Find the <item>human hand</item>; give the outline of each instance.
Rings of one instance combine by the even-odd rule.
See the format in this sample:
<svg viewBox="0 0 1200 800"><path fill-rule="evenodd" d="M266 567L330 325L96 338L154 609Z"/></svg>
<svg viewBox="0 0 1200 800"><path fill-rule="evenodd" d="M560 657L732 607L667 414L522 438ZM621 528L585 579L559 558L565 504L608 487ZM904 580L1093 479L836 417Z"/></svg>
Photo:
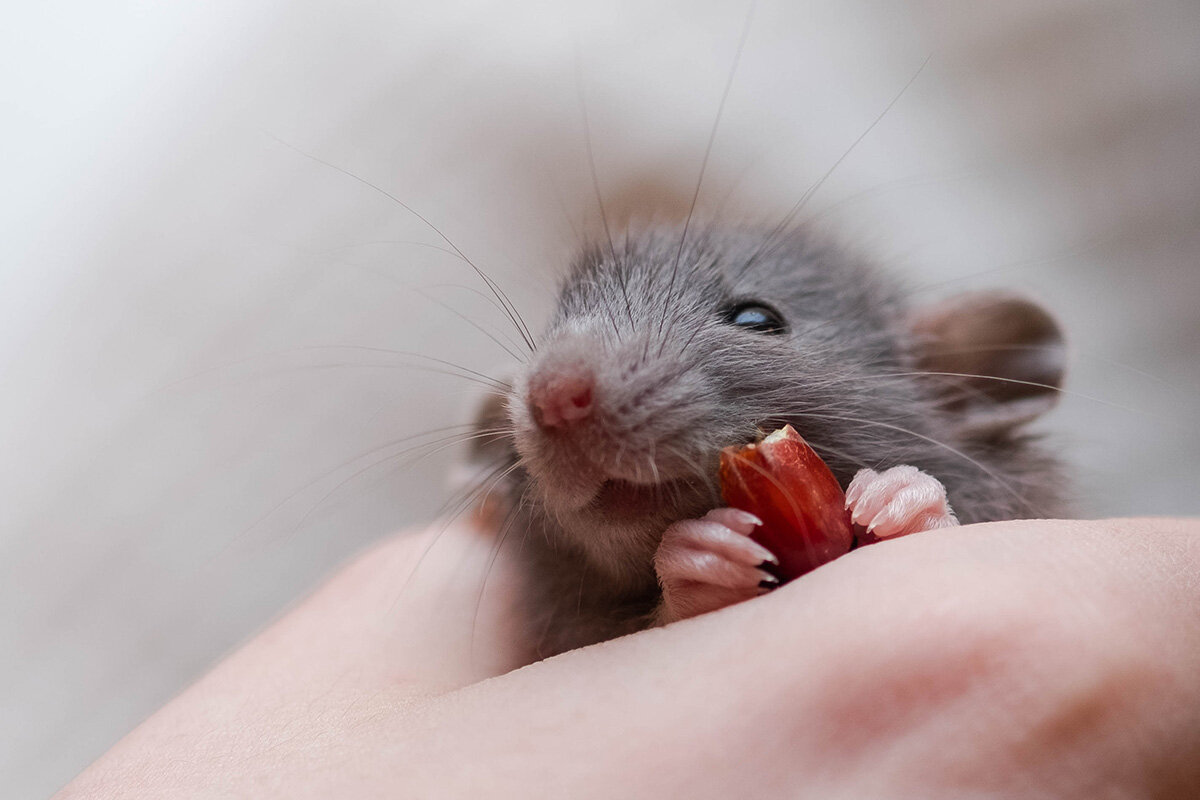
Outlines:
<svg viewBox="0 0 1200 800"><path fill-rule="evenodd" d="M583 649L481 681L518 663L522 654L510 600L517 574L500 562L479 602L491 541L467 525L451 528L424 554L434 532L389 540L341 572L321 590L152 717L64 790L62 797L614 797L1013 798L1188 797L1200 795L1200 524L1190 521L1122 520L1101 522L1008 522L934 531L861 548L764 597L683 622Z"/></svg>

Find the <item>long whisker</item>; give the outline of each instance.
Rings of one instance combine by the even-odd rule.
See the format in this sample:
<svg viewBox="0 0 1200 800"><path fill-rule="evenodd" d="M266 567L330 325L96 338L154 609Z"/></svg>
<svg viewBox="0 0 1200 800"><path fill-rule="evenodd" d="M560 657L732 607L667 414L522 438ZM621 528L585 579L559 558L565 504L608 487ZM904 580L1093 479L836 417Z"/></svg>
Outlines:
<svg viewBox="0 0 1200 800"><path fill-rule="evenodd" d="M1137 409L1119 404L1089 395L1049 384L1032 381L978 374L921 370L912 372L886 373L870 376L870 378L921 377L927 376L949 378L964 378L993 381L1003 383L1021 385L1050 390L1064 395L1076 397L1121 410L1133 413L1144 413Z"/></svg>
<svg viewBox="0 0 1200 800"><path fill-rule="evenodd" d="M464 428L474 428L473 422L456 425L446 426L392 440L346 460L305 483L271 507L254 522L231 540L226 546L250 533L291 501L309 489L342 469L363 459L401 444L432 434ZM443 441L449 437L437 437L436 442ZM432 444L428 442L418 446Z"/></svg>
<svg viewBox="0 0 1200 800"><path fill-rule="evenodd" d="M313 161L338 172L358 182L394 202L434 231L453 251L460 256L483 281L494 294L504 308L506 315L518 330L531 351L536 350L536 344L528 328L505 292L484 272L452 241L432 222L393 194L344 168L313 155L273 135L268 134L277 142L299 154Z"/></svg>
<svg viewBox="0 0 1200 800"><path fill-rule="evenodd" d="M430 361L459 371L467 374L460 377L472 376L502 391L507 391L510 387L508 383L491 377L481 372L468 368L447 360L420 353L373 346L353 345L316 345L293 348L295 352L310 351L349 350L400 356Z"/></svg>
<svg viewBox="0 0 1200 800"><path fill-rule="evenodd" d="M594 155L585 89L578 49L575 50L575 80L584 131L585 145L592 184L599 210L610 254L616 268L620 271L621 263L617 258L615 245L599 182ZM606 302L605 309L611 321L614 333L620 342L621 337L620 328L610 306ZM628 297L626 296L627 312L631 314Z"/></svg>
<svg viewBox="0 0 1200 800"><path fill-rule="evenodd" d="M941 355L951 355L970 354L988 352L1005 352L1055 350L1060 349L1060 345L992 345L957 348L938 348L937 353ZM1159 376L1118 361L1101 357L1089 353L1074 351L1072 357L1089 360L1125 370L1137 376L1151 380L1168 389L1179 392L1180 388Z"/></svg>
<svg viewBox="0 0 1200 800"><path fill-rule="evenodd" d="M509 347L495 335L479 324L445 302L413 286L408 286L411 290L448 311L480 332L520 363L526 363L526 358Z"/></svg>
<svg viewBox="0 0 1200 800"><path fill-rule="evenodd" d="M501 392L508 392L511 387L507 383L446 360L411 352L351 345L331 345L327 346L306 346L246 357L201 370L161 385L148 393L142 398L143 402L184 384L198 380L214 373L227 372L241 366L299 352L327 350L366 350L430 361L453 368L449 370L410 364L315 364L289 368L293 371L366 368L387 369L412 369L442 374L478 383Z"/></svg>
<svg viewBox="0 0 1200 800"><path fill-rule="evenodd" d="M392 603L393 610L403 597L410 583L427 557L441 538L455 521L468 509L472 507L485 488L496 485L509 473L515 465L502 463L492 469L488 470L473 483L456 492L442 507L438 514L439 518L453 508L453 512L443 517L438 529L418 557L412 569L401 584Z"/></svg>
<svg viewBox="0 0 1200 800"><path fill-rule="evenodd" d="M474 663L476 632L478 617L486 590L489 577L508 537L522 509L523 501L510 509L501 525L495 544L492 548L479 589L476 599L471 628L469 643L471 663ZM502 474L496 483L520 465L515 463ZM486 502L487 497L494 485L483 495L482 502Z"/></svg>
<svg viewBox="0 0 1200 800"><path fill-rule="evenodd" d="M520 353L514 351L509 345L518 346L511 338L505 335L508 344L500 340L495 334L462 313L448 303L418 287L401 280L386 272L354 264L355 268L364 270L394 283L445 309L483 334L516 360L524 364L526 360ZM500 309L493 298L484 295L471 287L459 287L480 295ZM445 248L436 248L443 251Z"/></svg>
<svg viewBox="0 0 1200 800"><path fill-rule="evenodd" d="M481 332L518 361L524 362L523 358L503 343L492 333L445 302L398 278L388 271L353 262L338 259L335 263L370 274L396 284L423 297L447 310ZM425 242L402 240L374 240L330 249L324 252L327 254L353 247L371 244L396 244L429 248L449 255L461 261L462 257L449 248ZM471 287L461 286L453 284L443 284L471 291L483 298L495 308L503 313L504 309L493 296L487 295ZM507 334L503 334L509 345L520 347Z"/></svg>
<svg viewBox="0 0 1200 800"><path fill-rule="evenodd" d="M611 257L616 264L620 263L617 257L610 225L600 186L594 155L585 84L583 79L582 68L578 45L576 45L574 65L575 70L574 74L577 94L584 134L585 146L592 185L599 210Z"/></svg>
<svg viewBox="0 0 1200 800"><path fill-rule="evenodd" d="M750 30L756 7L756 0L751 0L748 8L735 54L709 135L689 209L681 235L668 286L664 301L664 315L659 319L658 334L660 341L660 356L665 338L663 335L663 323L671 306L679 266L703 183L704 178L726 103L731 90Z"/></svg>
<svg viewBox="0 0 1200 800"><path fill-rule="evenodd" d="M899 101L922 73L932 58L932 53L925 60L908 81L880 113L859 135L825 173L806 190L800 198L773 229L745 263L741 269L743 273L773 244L775 239L787 228L811 198L837 169L884 118Z"/></svg>
<svg viewBox="0 0 1200 800"><path fill-rule="evenodd" d="M744 162L742 167L738 171L737 177L731 181L716 203L712 207L712 219L723 219L726 208L735 197L753 169L758 167L760 163L766 156L767 149L760 149Z"/></svg>
<svg viewBox="0 0 1200 800"><path fill-rule="evenodd" d="M978 279L995 273L1018 270L1027 267L1046 265L1080 256L1096 250L1100 244L1097 236L1084 240L1053 253L1008 261L986 268L945 279L925 283L914 286L911 293L917 295L936 290L944 290L946 287Z"/></svg>
<svg viewBox="0 0 1200 800"><path fill-rule="evenodd" d="M663 447L681 461L690 471L696 475L702 486L712 486L712 480L703 467L697 460L674 446L665 443Z"/></svg>
<svg viewBox="0 0 1200 800"><path fill-rule="evenodd" d="M448 247L428 242L417 240L375 239L377 240L362 240L317 251L318 255L331 255L335 253L373 245L399 245L431 249L451 256L460 261L464 260L459 254Z"/></svg>
<svg viewBox="0 0 1200 800"><path fill-rule="evenodd" d="M508 430L499 430L492 432L473 432L444 439L435 443L425 443L395 454L391 454L367 464L336 484L313 504L309 508L297 523L291 527L290 534L302 529L310 517L332 496L340 489L364 474L407 455L424 447L432 448L420 453L410 460L397 466L404 468L408 468L437 453L457 445L483 438L501 438L512 435Z"/></svg>
<svg viewBox="0 0 1200 800"><path fill-rule="evenodd" d="M905 189L929 186L937 186L984 176L988 173L986 169L964 170L939 175L926 175L903 178L876 185L841 198L813 211L806 219L811 222L832 213L845 206L866 198Z"/></svg>
<svg viewBox="0 0 1200 800"><path fill-rule="evenodd" d="M896 431L930 443L945 450L971 464L993 480L1017 499L1030 511L1036 511L1026 498L1000 476L977 460L957 449L937 439L911 430L898 425L855 417L804 411L803 415L813 417L852 422L859 424L872 425Z"/></svg>
<svg viewBox="0 0 1200 800"><path fill-rule="evenodd" d="M506 392L510 389L506 384L491 381L455 372L451 370L416 364L356 363L330 363L328 364L313 364L280 370L276 370L275 374L290 372L307 372L325 370L408 370L432 373L461 379L480 385L497 392Z"/></svg>
<svg viewBox="0 0 1200 800"><path fill-rule="evenodd" d="M502 473L506 474L512 464L509 460L504 460L496 466L483 470L474 482L469 483L455 492L446 500L435 514L435 518L447 517L451 520L455 519L469 507L476 504L481 494L492 481L502 479Z"/></svg>
<svg viewBox="0 0 1200 800"><path fill-rule="evenodd" d="M463 284L446 282L426 285L425 289L441 289L441 288L462 290L474 294L490 304L495 309L503 313L504 307L498 303L494 296L484 292L474 287Z"/></svg>
<svg viewBox="0 0 1200 800"><path fill-rule="evenodd" d="M828 453L845 461L852 463L861 468L867 468L876 466L844 451L837 449L819 441L806 437L806 440L810 446L820 454Z"/></svg>

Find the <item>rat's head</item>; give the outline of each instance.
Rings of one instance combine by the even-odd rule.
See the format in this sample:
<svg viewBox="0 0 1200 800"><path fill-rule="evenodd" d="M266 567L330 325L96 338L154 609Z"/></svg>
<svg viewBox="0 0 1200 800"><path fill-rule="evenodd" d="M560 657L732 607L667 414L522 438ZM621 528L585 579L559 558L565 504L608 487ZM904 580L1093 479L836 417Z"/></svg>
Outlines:
<svg viewBox="0 0 1200 800"><path fill-rule="evenodd" d="M721 502L716 477L720 449L745 442L789 421L824 457L844 485L858 468L894 459L921 464L920 453L932 446L921 437L949 435L931 428L929 419L947 407L911 374L922 365L913 345L915 328L889 285L869 269L841 252L796 235L771 244L752 234L698 236L681 248L679 230L643 234L617 250L594 248L584 253L566 278L555 315L505 401L523 471L528 501L538 506L584 549L601 560L645 558L669 521L698 515Z"/></svg>

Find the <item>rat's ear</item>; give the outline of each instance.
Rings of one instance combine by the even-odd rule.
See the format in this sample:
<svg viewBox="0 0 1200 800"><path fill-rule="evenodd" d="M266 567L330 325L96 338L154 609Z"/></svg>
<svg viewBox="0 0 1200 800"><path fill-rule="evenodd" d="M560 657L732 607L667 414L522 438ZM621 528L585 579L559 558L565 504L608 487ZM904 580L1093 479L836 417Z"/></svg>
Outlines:
<svg viewBox="0 0 1200 800"><path fill-rule="evenodd" d="M1024 298L999 292L981 292L956 296L917 313L911 321L917 366L928 373L945 410L960 417L968 434L980 437L994 436L1030 421L1055 406L1063 379L1066 357L1064 340L1058 324L1043 308Z"/></svg>

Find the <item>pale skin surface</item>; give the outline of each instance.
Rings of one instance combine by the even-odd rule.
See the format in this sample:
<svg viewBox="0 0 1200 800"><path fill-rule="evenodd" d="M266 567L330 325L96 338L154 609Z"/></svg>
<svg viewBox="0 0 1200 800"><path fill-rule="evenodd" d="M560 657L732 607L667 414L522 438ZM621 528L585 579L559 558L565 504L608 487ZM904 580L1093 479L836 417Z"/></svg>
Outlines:
<svg viewBox="0 0 1200 800"><path fill-rule="evenodd" d="M477 677L520 660L504 630L509 580L499 564L483 596L484 620L469 630L491 541L466 525L450 529L421 561L433 531L391 539L367 553L118 744L62 793L61 797L310 797L833 798L1124 798L1200 796L1200 521L1123 520L1100 522L1012 522L935 530L863 547L774 592L703 616L571 653L482 682Z"/></svg>

